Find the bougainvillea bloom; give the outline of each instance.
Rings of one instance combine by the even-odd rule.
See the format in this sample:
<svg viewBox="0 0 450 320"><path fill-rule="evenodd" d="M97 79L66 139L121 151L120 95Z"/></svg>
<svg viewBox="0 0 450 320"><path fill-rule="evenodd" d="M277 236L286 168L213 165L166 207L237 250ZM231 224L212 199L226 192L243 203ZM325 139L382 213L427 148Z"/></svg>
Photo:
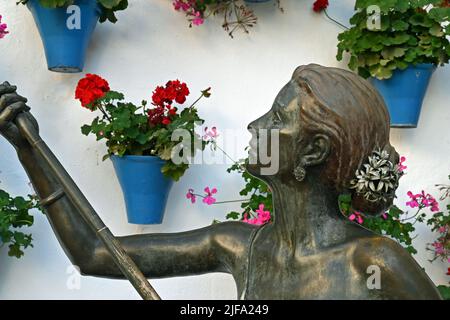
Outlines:
<svg viewBox="0 0 450 320"><path fill-rule="evenodd" d="M202 202L208 205L211 205L215 203L216 201L216 199L212 196L217 193L217 189L215 188L211 189L211 191L209 187L206 187L204 190L206 194L207 195L203 198Z"/></svg>
<svg viewBox="0 0 450 320"><path fill-rule="evenodd" d="M7 24L3 23L1 23L2 17L2 15L0 15L0 39L4 38L4 36L10 32L6 31L7 27Z"/></svg>
<svg viewBox="0 0 450 320"><path fill-rule="evenodd" d="M75 98L80 100L82 106L87 108L93 111L96 109L95 105L95 101L101 98L110 90L108 82L99 76L94 74L88 74L79 81L75 93Z"/></svg>
<svg viewBox="0 0 450 320"><path fill-rule="evenodd" d="M191 200L191 204L192 203L194 204L196 201L196 194L195 196L194 191L193 189L189 189L187 195L186 193L186 198Z"/></svg>
<svg viewBox="0 0 450 320"><path fill-rule="evenodd" d="M350 221L354 221L358 223L358 224L362 224L364 222L363 218L362 213L358 211L354 211L354 213L353 213L348 217Z"/></svg>
<svg viewBox="0 0 450 320"><path fill-rule="evenodd" d="M325 9L329 6L329 4L328 0L316 0L313 5L313 10L316 12L320 12Z"/></svg>

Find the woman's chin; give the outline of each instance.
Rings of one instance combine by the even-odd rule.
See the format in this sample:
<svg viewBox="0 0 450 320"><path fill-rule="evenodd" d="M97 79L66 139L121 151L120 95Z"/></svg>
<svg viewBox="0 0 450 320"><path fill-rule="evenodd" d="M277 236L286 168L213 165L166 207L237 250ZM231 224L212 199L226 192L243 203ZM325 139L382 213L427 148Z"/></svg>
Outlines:
<svg viewBox="0 0 450 320"><path fill-rule="evenodd" d="M250 174L255 176L258 177L261 175L261 165L259 164L249 164L247 163L245 167L246 167L246 169Z"/></svg>

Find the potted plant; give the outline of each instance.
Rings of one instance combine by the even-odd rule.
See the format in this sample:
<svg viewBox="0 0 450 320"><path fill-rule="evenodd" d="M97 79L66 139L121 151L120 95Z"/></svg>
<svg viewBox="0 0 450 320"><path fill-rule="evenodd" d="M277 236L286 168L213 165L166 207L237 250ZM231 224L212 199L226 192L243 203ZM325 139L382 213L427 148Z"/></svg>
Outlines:
<svg viewBox="0 0 450 320"><path fill-rule="evenodd" d="M39 209L39 204L35 196L30 196L26 199L22 197L12 197L5 191L0 189L0 246L9 245L8 255L20 258L24 254L23 250L30 246L32 247L32 235L24 233L18 230L23 227L28 227L32 225L34 221L33 217L30 213L30 210L35 209Z"/></svg>
<svg viewBox="0 0 450 320"><path fill-rule="evenodd" d="M223 22L222 27L232 38L235 31L240 30L248 34L250 29L257 23L257 18L253 11L248 7L246 3L259 3L273 1L271 0L188 0L174 0L173 3L174 9L185 13L191 26L193 25L198 26L204 23L204 20L211 16L219 15L223 15ZM280 0L273 0L281 10Z"/></svg>
<svg viewBox="0 0 450 320"><path fill-rule="evenodd" d="M98 21L103 22L107 20L116 23L115 11L124 10L128 4L128 0L20 0L19 3L26 4L33 16L37 27L40 33L45 51L47 61L48 69L55 72L72 73L81 72L83 68L87 49L90 39Z"/></svg>
<svg viewBox="0 0 450 320"><path fill-rule="evenodd" d="M144 99L139 107L129 102L125 102L123 94L110 90L108 82L97 75L87 74L85 78L80 80L76 89L75 97L80 100L82 106L92 111L98 111L102 114L95 118L90 125L84 125L81 130L84 135L94 134L98 140L105 140L108 151L104 158L111 158L117 175L123 191L127 210L128 222L136 224L158 224L162 222L168 195L173 181L178 181L190 165L185 161L174 161L174 156L180 156L180 139L172 137L180 132L188 133L189 139L189 150L193 156L197 150L203 150L206 144L195 131L197 124L201 125L204 121L199 117L196 107L197 102L204 97L209 97L209 89L202 91L200 96L192 105L180 110L190 92L186 84L176 80L170 81L164 86L158 86L153 92L151 106Z"/></svg>
<svg viewBox="0 0 450 320"><path fill-rule="evenodd" d="M450 44L447 38L450 33L450 5L448 1L436 0L413 1L401 0L395 0L387 2L382 0L357 0L355 6L356 12L350 20L351 28L338 36L339 41L337 59L342 60L344 51L350 53L349 68L356 71L365 78L371 77L371 81L380 92L384 98L391 116L391 123L393 127L416 127L418 122L423 99L431 76L436 67L448 63L450 54Z"/></svg>

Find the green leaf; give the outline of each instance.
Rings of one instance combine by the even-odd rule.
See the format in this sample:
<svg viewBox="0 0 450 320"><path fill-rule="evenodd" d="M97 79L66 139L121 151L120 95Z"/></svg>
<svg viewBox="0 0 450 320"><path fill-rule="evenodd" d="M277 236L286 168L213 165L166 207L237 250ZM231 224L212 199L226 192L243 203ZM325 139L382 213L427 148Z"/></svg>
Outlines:
<svg viewBox="0 0 450 320"><path fill-rule="evenodd" d="M87 125L83 125L81 128L81 130L82 134L87 136L87 134L88 136L90 132L91 134L91 126Z"/></svg>
<svg viewBox="0 0 450 320"><path fill-rule="evenodd" d="M102 6L106 8L111 9L119 5L122 0L98 0Z"/></svg>
<svg viewBox="0 0 450 320"><path fill-rule="evenodd" d="M71 0L39 0L39 2L43 7L48 8L55 8L67 6L73 3L72 2Z"/></svg>
<svg viewBox="0 0 450 320"><path fill-rule="evenodd" d="M444 300L450 300L450 286L445 286L441 285L437 287L441 295Z"/></svg>

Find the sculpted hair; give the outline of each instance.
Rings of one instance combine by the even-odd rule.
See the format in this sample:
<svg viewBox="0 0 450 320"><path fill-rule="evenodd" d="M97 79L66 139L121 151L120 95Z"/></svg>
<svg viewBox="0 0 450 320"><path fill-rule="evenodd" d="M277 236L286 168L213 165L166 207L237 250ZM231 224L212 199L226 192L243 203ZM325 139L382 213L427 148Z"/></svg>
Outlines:
<svg viewBox="0 0 450 320"><path fill-rule="evenodd" d="M398 163L398 154L389 142L390 121L388 112L381 96L371 84L356 74L342 69L325 67L313 64L297 68L291 78L301 87L301 100L300 117L303 124L302 135L306 136L321 133L329 136L332 144L332 150L320 178L335 187L339 193L348 190L350 182L355 176L355 172L365 163L374 150L378 148L386 150L389 154L393 163ZM391 204L371 203L362 200L359 196L354 195L354 208L367 213L378 213Z"/></svg>

